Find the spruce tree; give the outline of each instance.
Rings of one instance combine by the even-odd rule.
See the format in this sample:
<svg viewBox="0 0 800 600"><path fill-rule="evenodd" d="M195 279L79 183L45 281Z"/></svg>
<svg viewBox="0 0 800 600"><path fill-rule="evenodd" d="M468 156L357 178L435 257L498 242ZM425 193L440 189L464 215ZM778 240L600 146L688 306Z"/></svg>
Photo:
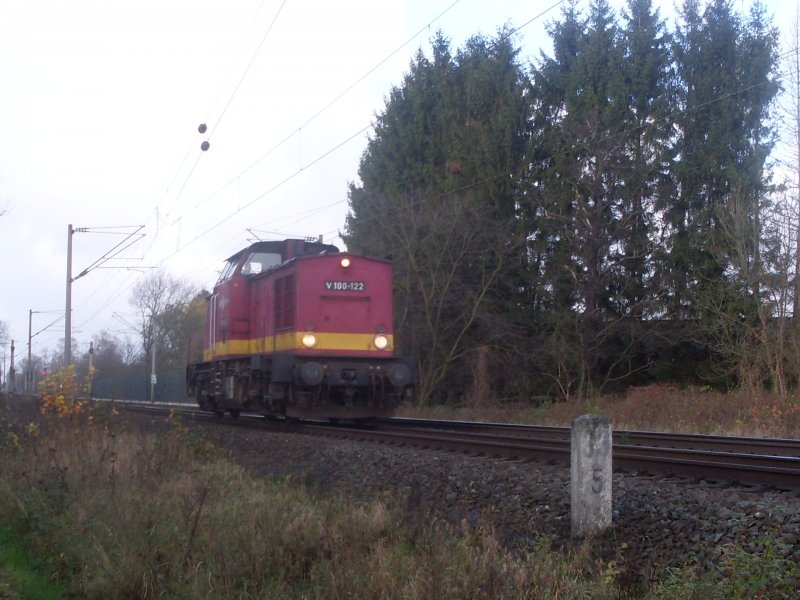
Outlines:
<svg viewBox="0 0 800 600"><path fill-rule="evenodd" d="M757 319L761 294L761 214L769 187L765 174L766 160L775 138L769 124L769 114L778 88L775 81L777 37L767 22L762 9L756 4L749 20L743 20L726 0L712 0L702 13L696 0L687 0L682 8L675 46L680 108L676 122L678 129L675 175L679 188L675 197L664 204L668 254L662 270L669 292L669 315L697 325L690 337L705 341L720 363L726 361L725 350L718 343L723 332L725 340L742 340L744 328Z"/></svg>
<svg viewBox="0 0 800 600"><path fill-rule="evenodd" d="M519 277L519 249L516 219L518 182L522 175L528 107L523 91L527 81L509 32L501 31L493 41L476 35L453 57L448 42L440 32L432 41L430 58L418 51L401 86L392 89L358 169L361 181L350 185L350 208L344 237L350 250L394 258L398 339L404 340L407 348L417 350L423 399L439 393L458 394L465 390L452 386L444 391L442 383L458 361L462 368L475 348L502 345L504 324L496 315L511 312L513 280Z"/></svg>
<svg viewBox="0 0 800 600"><path fill-rule="evenodd" d="M713 0L701 16L696 0L687 0L682 9L682 22L678 29L676 51L681 111L676 121L679 131L677 147L678 159L675 170L679 186L678 196L665 207L669 227L670 249L669 269L672 275L673 313L697 316L697 293L703 294L735 276L725 238L719 227L720 215L725 213L734 196L747 199L749 215L755 226L750 259L757 264L759 205L768 187L764 175L765 161L775 139L766 119L778 88L774 81L777 41L774 31L767 26L762 9L756 8L751 21L744 24L726 0Z"/></svg>
<svg viewBox="0 0 800 600"><path fill-rule="evenodd" d="M622 191L622 221L624 225L617 249L623 271L617 312L639 319L662 312L656 302L653 262L659 243L656 233L656 224L659 217L656 207L661 199L669 198L675 191L672 175L674 155L672 144L675 132L671 117L676 109L672 72L671 39L657 9L653 8L651 0L628 0L623 32L625 85L628 97L625 143L627 149L625 182Z"/></svg>
<svg viewBox="0 0 800 600"><path fill-rule="evenodd" d="M568 378L558 383L563 393L589 394L603 385L618 359L603 354L604 344L617 335L623 304L617 300L626 284L626 269L631 263L625 252L630 206L626 206L624 190L631 157L625 142L630 123L622 35L608 1L593 0L587 20L582 23L573 4L564 9L562 22L551 29L555 51L552 59L546 57L534 76L534 133L532 141L533 169L529 196L532 229L529 234L536 249L544 249L543 269L539 269L543 289L551 291L550 315L542 320L545 346L562 347L566 341L572 344L574 353L562 357L550 368Z"/></svg>

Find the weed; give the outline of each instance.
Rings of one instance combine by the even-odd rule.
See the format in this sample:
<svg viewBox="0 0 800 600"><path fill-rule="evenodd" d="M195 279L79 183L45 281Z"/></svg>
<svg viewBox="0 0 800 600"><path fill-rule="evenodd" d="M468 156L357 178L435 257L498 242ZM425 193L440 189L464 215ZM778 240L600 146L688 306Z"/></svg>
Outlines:
<svg viewBox="0 0 800 600"><path fill-rule="evenodd" d="M800 565L784 556L788 548L766 537L754 550L748 551L741 548L732 548L722 556L718 565L708 570L703 569L696 561L688 566L682 568L669 570L667 579L653 591L652 600L668 599L674 600L701 598L741 600L762 599L778 600L785 599L794 599L800 597Z"/></svg>
<svg viewBox="0 0 800 600"><path fill-rule="evenodd" d="M52 373L39 383L41 413L45 415L54 415L60 418L70 418L83 414L86 410L89 385L93 372L89 374L84 382L77 381L75 374L75 367L72 365L64 369Z"/></svg>

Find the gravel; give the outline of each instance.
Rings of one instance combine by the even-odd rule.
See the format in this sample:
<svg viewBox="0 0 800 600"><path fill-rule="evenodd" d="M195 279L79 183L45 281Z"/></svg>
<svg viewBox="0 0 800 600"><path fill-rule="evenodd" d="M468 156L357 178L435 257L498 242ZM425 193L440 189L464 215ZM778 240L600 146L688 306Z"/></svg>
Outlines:
<svg viewBox="0 0 800 600"><path fill-rule="evenodd" d="M265 476L292 476L320 492L346 494L356 499L389 498L425 519L435 517L456 524L491 525L501 540L513 550L542 535L550 537L557 545L570 546L569 471L566 467L534 462L510 461L306 435L256 431L235 427L196 424L201 435L229 452L231 459L253 472ZM732 545L756 551L766 536L786 546L785 555L800 561L800 497L794 493L667 478L615 473L613 479L613 528L593 543L603 559L614 560L629 579L642 583L651 579L662 567L683 565L694 558L702 565L711 563Z"/></svg>

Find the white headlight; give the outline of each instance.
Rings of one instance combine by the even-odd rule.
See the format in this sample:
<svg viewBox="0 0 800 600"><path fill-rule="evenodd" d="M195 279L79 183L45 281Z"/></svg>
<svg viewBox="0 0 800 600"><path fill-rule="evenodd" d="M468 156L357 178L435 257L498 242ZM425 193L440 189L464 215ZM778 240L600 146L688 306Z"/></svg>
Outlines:
<svg viewBox="0 0 800 600"><path fill-rule="evenodd" d="M383 334L376 334L373 340L374 346L379 350L386 350L389 345L389 340L387 336Z"/></svg>
<svg viewBox="0 0 800 600"><path fill-rule="evenodd" d="M314 333L310 332L305 332L301 340L304 347L309 348L313 348L317 343L317 337Z"/></svg>
<svg viewBox="0 0 800 600"><path fill-rule="evenodd" d="M340 264L342 268L347 268L351 265L351 261L349 257L345 257L341 259Z"/></svg>

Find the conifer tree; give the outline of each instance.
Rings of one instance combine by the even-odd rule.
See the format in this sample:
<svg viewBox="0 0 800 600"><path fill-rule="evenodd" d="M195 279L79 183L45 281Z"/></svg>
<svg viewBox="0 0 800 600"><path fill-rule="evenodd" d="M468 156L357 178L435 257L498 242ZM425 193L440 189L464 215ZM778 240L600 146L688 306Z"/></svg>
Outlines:
<svg viewBox="0 0 800 600"><path fill-rule="evenodd" d="M671 118L676 109L673 81L673 69L670 48L672 40L651 0L628 0L623 32L625 81L628 98L628 110L625 142L628 154L622 204L623 226L618 249L623 273L618 312L639 319L661 312L654 302L656 298L653 263L657 250L656 221L660 218L656 209L659 200L670 197L675 189L672 177L674 128Z"/></svg>
<svg viewBox="0 0 800 600"><path fill-rule="evenodd" d="M601 350L606 341L617 334L623 303L616 301L626 284L626 268L632 263L626 255L623 240L629 230L630 207L625 204L625 189L631 157L625 141L628 136L629 101L624 64L624 44L612 10L606 0L593 0L585 24L579 21L573 4L564 9L564 22L551 31L556 50L553 59L546 58L534 76L534 153L543 158L535 163L530 197L534 204L530 212L540 214L530 235L537 245L547 248L543 280L544 288L553 291L551 316L545 319L551 326L546 345L563 346L565 335L577 348L564 364L553 365L559 374L573 373L559 383L560 388L581 395L592 393L614 369Z"/></svg>
<svg viewBox="0 0 800 600"><path fill-rule="evenodd" d="M432 41L430 58L419 50L401 86L393 88L360 164L360 183L350 184L350 208L344 237L350 250L394 258L398 338L417 351L423 400L440 393L461 393L454 385L443 391L442 382L456 362L478 347L502 343L502 321L494 315L507 310L508 294L515 286L510 281L520 272L516 225L517 192L525 146L527 107L523 92L526 79L509 32L501 31L494 40L474 36L453 56L448 42L440 32Z"/></svg>
<svg viewBox="0 0 800 600"><path fill-rule="evenodd" d="M768 116L778 88L775 79L777 39L773 30L767 26L762 8L756 5L750 21L744 24L726 0L712 0L701 15L697 0L687 0L683 6L675 47L681 110L676 121L679 131L677 146L678 157L675 173L679 186L677 196L665 206L669 245L668 277L672 302L669 311L676 316L697 317L702 304L698 300L727 288L731 293L730 302L736 304L735 296L749 295L758 296L758 290L740 288L743 278L737 276L738 266L732 264L728 247L731 243L720 226L720 216L730 212L728 204L734 200L747 199L747 215L752 221L750 248L750 268L758 268L760 205L769 187L765 175L766 158L774 142L774 134L768 124Z"/></svg>
<svg viewBox="0 0 800 600"><path fill-rule="evenodd" d="M711 351L716 365L733 365L718 372L732 382L740 353L735 344L747 344L745 332L762 314L762 266L761 249L766 239L760 219L770 190L766 160L775 138L768 118L778 89L775 79L777 37L757 2L747 20L739 16L727 0L711 0L701 14L699 2L688 0L683 4L675 44L678 91L681 109L676 118L677 132L675 177L679 187L675 196L664 204L667 258L661 269L667 292L667 315L695 326L690 338L702 341Z"/></svg>

